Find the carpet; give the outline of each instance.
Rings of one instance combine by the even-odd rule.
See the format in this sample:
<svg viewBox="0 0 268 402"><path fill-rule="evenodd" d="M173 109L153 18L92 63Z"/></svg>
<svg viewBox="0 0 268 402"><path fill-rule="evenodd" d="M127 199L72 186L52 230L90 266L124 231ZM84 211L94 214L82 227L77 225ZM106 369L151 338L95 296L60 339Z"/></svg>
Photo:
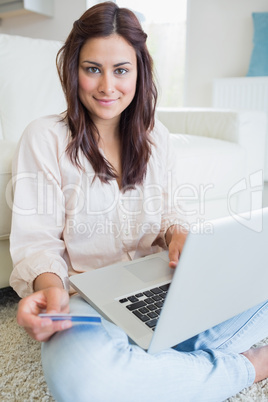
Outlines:
<svg viewBox="0 0 268 402"><path fill-rule="evenodd" d="M40 343L33 340L28 336L24 330L17 325L16 320L16 316L17 304L19 300L18 296L10 288L0 289L0 383L0 402L30 402L28 401L55 402L50 394L45 381L42 370L41 361ZM244 390L235 396L230 398L225 402L268 402L268 381L265 380ZM258 345L268 343L268 338Z"/></svg>

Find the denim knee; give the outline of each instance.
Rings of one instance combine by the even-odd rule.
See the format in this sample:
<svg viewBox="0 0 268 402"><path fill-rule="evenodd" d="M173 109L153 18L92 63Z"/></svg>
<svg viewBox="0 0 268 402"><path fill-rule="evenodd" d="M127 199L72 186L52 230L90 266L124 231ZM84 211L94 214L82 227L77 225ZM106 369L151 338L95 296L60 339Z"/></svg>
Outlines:
<svg viewBox="0 0 268 402"><path fill-rule="evenodd" d="M128 361L129 357L128 348L131 349L130 345L121 342L121 348L115 347L114 340L109 337L106 332L99 327L95 327L89 328L83 325L74 327L69 330L56 334L47 342L42 345L42 362L44 374L49 388L54 398L58 401L62 401L66 402L71 401L84 402L88 400L93 401L109 401L118 400L117 397L111 398L114 393L117 394L118 388L122 387L122 383L127 372Z"/></svg>

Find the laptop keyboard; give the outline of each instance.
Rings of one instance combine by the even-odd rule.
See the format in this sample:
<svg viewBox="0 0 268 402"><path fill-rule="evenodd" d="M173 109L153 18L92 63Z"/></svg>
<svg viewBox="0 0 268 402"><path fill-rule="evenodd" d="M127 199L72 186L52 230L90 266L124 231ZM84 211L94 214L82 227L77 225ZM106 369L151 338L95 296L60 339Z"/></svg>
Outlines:
<svg viewBox="0 0 268 402"><path fill-rule="evenodd" d="M124 305L131 312L150 328L154 330L162 308L170 283L168 283L139 293L120 299L119 302Z"/></svg>

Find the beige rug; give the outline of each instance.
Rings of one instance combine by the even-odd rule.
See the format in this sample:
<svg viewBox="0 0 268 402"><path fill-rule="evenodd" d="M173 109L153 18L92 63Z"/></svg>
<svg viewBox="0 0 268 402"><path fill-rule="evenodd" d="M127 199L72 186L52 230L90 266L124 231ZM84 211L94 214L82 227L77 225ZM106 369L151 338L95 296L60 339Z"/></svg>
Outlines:
<svg viewBox="0 0 268 402"><path fill-rule="evenodd" d="M16 323L16 318L17 301L14 297L3 303L4 299L0 293L0 310L0 402L27 402L31 401L52 402L54 401L50 394L43 376L41 364L40 344L29 337ZM254 402L268 402L268 381L266 380L243 391L234 397L229 399L228 402ZM266 341L268 344L268 337Z"/></svg>

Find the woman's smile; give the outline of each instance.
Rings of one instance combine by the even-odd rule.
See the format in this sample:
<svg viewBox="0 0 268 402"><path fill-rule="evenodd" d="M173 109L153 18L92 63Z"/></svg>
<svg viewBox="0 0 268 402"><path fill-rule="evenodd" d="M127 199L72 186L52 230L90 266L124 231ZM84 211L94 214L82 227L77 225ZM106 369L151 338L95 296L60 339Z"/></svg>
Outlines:
<svg viewBox="0 0 268 402"><path fill-rule="evenodd" d="M110 106L114 104L117 100L118 99L101 99L93 98L102 105L105 106Z"/></svg>

